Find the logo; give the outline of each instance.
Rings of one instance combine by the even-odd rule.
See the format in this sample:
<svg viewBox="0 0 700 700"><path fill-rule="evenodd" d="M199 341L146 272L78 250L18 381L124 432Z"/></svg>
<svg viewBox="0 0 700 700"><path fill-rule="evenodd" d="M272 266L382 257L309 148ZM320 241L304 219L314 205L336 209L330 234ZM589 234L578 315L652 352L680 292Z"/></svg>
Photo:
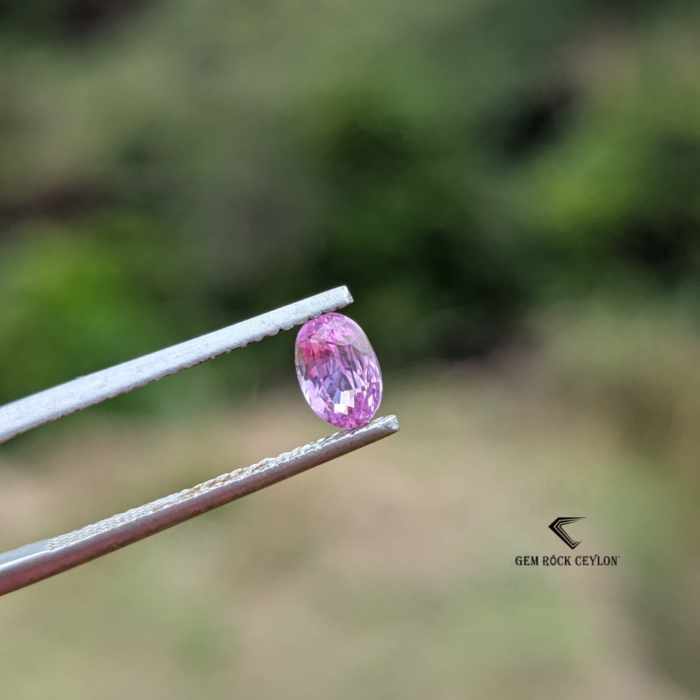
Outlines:
<svg viewBox="0 0 700 700"><path fill-rule="evenodd" d="M579 517L559 517L554 522L549 525L549 528L572 549L576 548L582 541L574 542L562 527L565 526L585 518Z"/></svg>
<svg viewBox="0 0 700 700"><path fill-rule="evenodd" d="M528 554L515 556L515 564L519 566L568 567L594 566L617 567L621 555L578 554L577 556L555 554L546 556ZM573 540L563 528L584 518L583 517L559 517L548 526L570 549L574 549L582 542Z"/></svg>

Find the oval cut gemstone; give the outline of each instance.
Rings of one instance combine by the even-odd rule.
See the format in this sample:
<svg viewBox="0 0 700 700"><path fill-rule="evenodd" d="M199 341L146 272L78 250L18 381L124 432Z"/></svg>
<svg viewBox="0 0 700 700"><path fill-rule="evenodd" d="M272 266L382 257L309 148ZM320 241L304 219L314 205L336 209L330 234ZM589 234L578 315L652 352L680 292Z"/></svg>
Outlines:
<svg viewBox="0 0 700 700"><path fill-rule="evenodd" d="M342 314L332 312L308 321L299 331L296 342L296 370L302 391L309 405L318 416L335 426L344 429L361 427L371 420L378 408L382 397L382 378L378 361L366 335L357 323Z"/></svg>

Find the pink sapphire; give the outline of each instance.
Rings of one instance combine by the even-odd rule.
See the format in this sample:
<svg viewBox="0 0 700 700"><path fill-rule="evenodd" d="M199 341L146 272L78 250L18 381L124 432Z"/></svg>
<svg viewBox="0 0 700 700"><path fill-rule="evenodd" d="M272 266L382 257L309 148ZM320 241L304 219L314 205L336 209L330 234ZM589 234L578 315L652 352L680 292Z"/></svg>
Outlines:
<svg viewBox="0 0 700 700"><path fill-rule="evenodd" d="M298 334L296 342L296 370L303 394L313 411L321 418L339 428L350 429L362 426L371 420L378 408L382 397L382 378L378 361L367 337L359 325L349 318L339 313L329 313L304 323Z"/></svg>

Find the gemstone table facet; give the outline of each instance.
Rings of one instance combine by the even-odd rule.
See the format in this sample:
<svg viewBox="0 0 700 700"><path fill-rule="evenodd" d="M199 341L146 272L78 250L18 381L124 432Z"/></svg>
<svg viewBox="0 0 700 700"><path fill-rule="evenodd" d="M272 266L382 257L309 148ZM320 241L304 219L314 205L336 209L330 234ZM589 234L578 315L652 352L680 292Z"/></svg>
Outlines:
<svg viewBox="0 0 700 700"><path fill-rule="evenodd" d="M378 409L382 396L382 379L378 360L366 335L357 323L342 314L332 312L308 321L299 331L296 342L296 370L302 391L310 407L322 419L341 429L350 429L363 426L370 421Z"/></svg>

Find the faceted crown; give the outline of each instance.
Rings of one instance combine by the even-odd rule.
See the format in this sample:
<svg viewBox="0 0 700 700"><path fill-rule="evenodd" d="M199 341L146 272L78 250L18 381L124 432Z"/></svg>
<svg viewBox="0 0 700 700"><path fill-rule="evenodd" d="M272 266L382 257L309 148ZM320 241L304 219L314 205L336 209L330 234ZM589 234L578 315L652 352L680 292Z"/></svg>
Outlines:
<svg viewBox="0 0 700 700"><path fill-rule="evenodd" d="M370 421L378 409L382 396L382 379L378 360L364 331L351 319L339 313L328 313L304 324L298 334L296 342L296 370L302 391L310 407L319 417L337 427L344 429L358 428Z"/></svg>

